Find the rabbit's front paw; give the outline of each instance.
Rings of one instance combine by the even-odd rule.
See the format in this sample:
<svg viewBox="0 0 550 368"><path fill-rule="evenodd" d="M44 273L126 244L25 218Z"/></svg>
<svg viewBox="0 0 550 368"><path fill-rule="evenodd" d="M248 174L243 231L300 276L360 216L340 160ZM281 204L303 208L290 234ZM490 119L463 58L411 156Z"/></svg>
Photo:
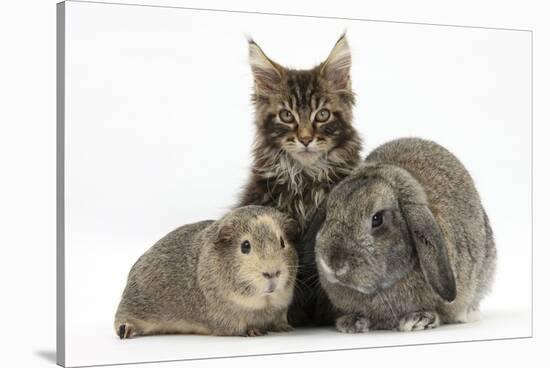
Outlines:
<svg viewBox="0 0 550 368"><path fill-rule="evenodd" d="M362 314L354 313L339 317L336 321L336 328L339 332L348 333L360 333L369 331L370 324L368 318Z"/></svg>
<svg viewBox="0 0 550 368"><path fill-rule="evenodd" d="M400 320L398 330L401 331L414 331L434 328L440 325L440 320L439 316L436 312L422 311L407 314Z"/></svg>

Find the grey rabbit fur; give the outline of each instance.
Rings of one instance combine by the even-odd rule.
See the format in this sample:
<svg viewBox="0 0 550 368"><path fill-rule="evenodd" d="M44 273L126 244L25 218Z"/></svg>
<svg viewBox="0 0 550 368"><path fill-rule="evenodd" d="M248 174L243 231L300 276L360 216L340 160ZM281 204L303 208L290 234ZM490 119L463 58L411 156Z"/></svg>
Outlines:
<svg viewBox="0 0 550 368"><path fill-rule="evenodd" d="M415 138L393 140L375 149L353 173L334 188L328 197L324 222L316 236L315 255L321 284L339 314L335 324L338 331L350 333L363 332L375 329L394 329L405 331L433 328L443 323L467 322L476 316L481 299L487 294L492 282L496 261L496 250L489 221L470 175L457 158L446 149L433 142Z"/></svg>
<svg viewBox="0 0 550 368"><path fill-rule="evenodd" d="M257 206L245 206L232 211L217 221L204 221L183 226L169 233L140 257L131 270L115 318L115 332L121 339L135 336L168 333L259 336L271 331L289 331L293 328L287 323L287 310L292 298L298 260L297 254L291 242L298 228L298 224L288 216L272 208Z"/></svg>

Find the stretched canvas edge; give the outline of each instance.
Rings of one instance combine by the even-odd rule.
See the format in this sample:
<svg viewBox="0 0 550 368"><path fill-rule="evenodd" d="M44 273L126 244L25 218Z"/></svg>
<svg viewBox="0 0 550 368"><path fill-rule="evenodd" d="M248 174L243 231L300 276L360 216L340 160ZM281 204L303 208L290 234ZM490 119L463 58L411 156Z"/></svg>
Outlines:
<svg viewBox="0 0 550 368"><path fill-rule="evenodd" d="M66 368L66 305L65 282L65 130L66 30L66 2L85 3L102 5L135 6L219 12L301 17L328 19L406 24L430 26L469 28L502 31L526 32L530 34L530 163L530 172L531 262L531 276L530 335L505 338L462 340L413 344L393 345L322 350L304 351L295 351L279 353L264 353L244 355L150 361L74 366L74 368L156 363L194 361L217 359L310 353L359 350L445 344L455 344L459 343L527 339L534 337L534 316L533 309L534 287L534 207L533 164L534 160L533 137L534 118L533 113L533 84L534 72L533 67L534 31L530 29L523 29L450 24L397 21L361 18L334 17L323 15L292 14L222 9L198 8L179 6L150 5L135 3L126 3L103 1L75 0L66 0L56 4L56 305L56 364Z"/></svg>
<svg viewBox="0 0 550 368"><path fill-rule="evenodd" d="M65 261L65 183L64 168L65 158L65 42L65 2L56 3L56 121L56 251L56 359L56 363L61 366L65 366Z"/></svg>

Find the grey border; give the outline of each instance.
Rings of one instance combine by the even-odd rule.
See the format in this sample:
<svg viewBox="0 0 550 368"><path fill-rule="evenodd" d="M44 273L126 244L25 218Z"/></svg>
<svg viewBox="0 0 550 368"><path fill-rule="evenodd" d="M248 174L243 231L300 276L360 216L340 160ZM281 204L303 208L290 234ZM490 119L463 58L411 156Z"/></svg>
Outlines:
<svg viewBox="0 0 550 368"><path fill-rule="evenodd" d="M65 210L65 175L65 87L65 2L56 4L56 55L57 59L56 68L56 112L57 116L56 125L56 245L57 249L56 266L57 273L56 282L56 333L56 362L58 365L65 366Z"/></svg>
<svg viewBox="0 0 550 368"><path fill-rule="evenodd" d="M273 15L294 17L387 23L478 29L502 31L530 32L530 81L530 124L531 194L531 323L531 334L528 336L443 342L378 346L366 347L271 353L213 357L134 362L124 363L71 366L71 368L103 367L142 364L184 362L191 361L284 355L361 350L387 348L395 348L411 346L438 345L494 341L517 340L533 338L534 322L533 303L534 287L533 283L534 275L534 228L533 224L534 216L533 151L533 57L534 33L532 29L518 29L510 28L416 22L395 21L375 19L322 16L299 14L275 13L251 11L187 7L99 1L79 0L66 0L57 4L57 107L57 144L56 148L57 176L57 309L57 346L56 359L58 365L65 367L65 221L65 103L65 6L66 2L122 6L131 6L217 12L265 15Z"/></svg>
<svg viewBox="0 0 550 368"><path fill-rule="evenodd" d="M530 198L531 202L531 338L534 334L534 301L534 153L533 145L534 141L533 106L533 82L534 68L533 70L534 60L533 56L534 34L532 30L530 33L530 47L531 51L530 76L531 79L530 84L530 125L530 133L531 155L530 159L531 163L531 184L530 182L531 196Z"/></svg>

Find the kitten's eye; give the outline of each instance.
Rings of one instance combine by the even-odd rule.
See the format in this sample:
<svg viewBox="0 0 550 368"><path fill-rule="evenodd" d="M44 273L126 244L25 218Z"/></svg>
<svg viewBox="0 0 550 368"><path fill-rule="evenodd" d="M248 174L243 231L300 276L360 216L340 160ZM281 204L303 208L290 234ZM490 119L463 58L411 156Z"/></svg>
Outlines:
<svg viewBox="0 0 550 368"><path fill-rule="evenodd" d="M245 241L241 243L241 251L243 254L247 254L250 253L251 249L251 245L249 241L247 240L245 240Z"/></svg>
<svg viewBox="0 0 550 368"><path fill-rule="evenodd" d="M292 113L288 110L284 109L279 112L279 116L282 121L286 123L291 123L294 121L294 117Z"/></svg>
<svg viewBox="0 0 550 368"><path fill-rule="evenodd" d="M328 120L330 116L330 114L329 110L325 109L322 109L316 113L315 120L318 122L324 122Z"/></svg>
<svg viewBox="0 0 550 368"><path fill-rule="evenodd" d="M285 243L283 238L281 236L280 239L280 244L283 249L285 248Z"/></svg>
<svg viewBox="0 0 550 368"><path fill-rule="evenodd" d="M379 212L377 212L372 218L372 228L376 228L382 225L383 223L383 215L381 211Z"/></svg>

